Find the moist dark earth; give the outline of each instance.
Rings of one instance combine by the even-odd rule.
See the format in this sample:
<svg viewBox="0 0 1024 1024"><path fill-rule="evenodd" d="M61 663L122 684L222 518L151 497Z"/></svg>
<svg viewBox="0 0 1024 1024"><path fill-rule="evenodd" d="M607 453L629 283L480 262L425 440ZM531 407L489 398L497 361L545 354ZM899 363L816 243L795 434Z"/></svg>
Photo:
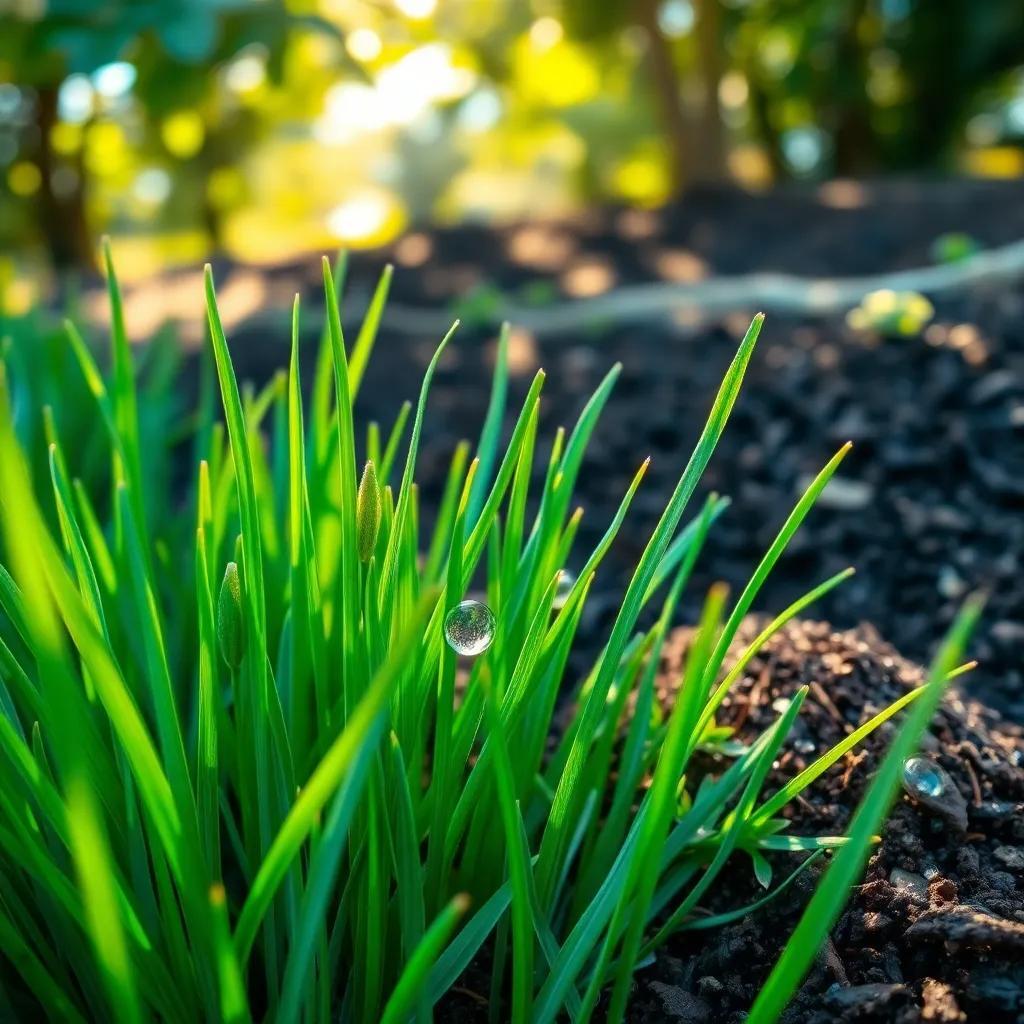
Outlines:
<svg viewBox="0 0 1024 1024"><path fill-rule="evenodd" d="M807 612L817 621L793 624L750 666L724 719L748 737L767 723L773 700L805 682L814 684L795 737L822 749L914 683L966 594L981 588L988 595L984 617L970 649L980 665L957 690L933 727L927 751L947 769L968 804L968 828L963 832L903 797L864 879L786 1020L808 1024L830 1021L1015 1021L1024 1019L1024 779L1020 725L1024 708L1024 284L1002 282L933 297L936 318L921 336L879 339L853 331L842 318L769 314L741 396L702 486L730 496L733 504L716 523L689 591L689 620L715 579L740 589L810 478L849 439L855 446L764 587L756 608L771 614L849 564L858 573ZM392 299L398 306L463 312L466 321L441 362L430 396L418 474L428 521L455 442L479 435L495 353L494 329L480 324L496 293L535 305L600 287L771 270L814 276L873 274L931 264L936 238L958 230L985 248L1024 239L1024 187L1010 183L909 182L792 190L755 197L731 191L697 193L656 214L609 210L559 224L425 230L391 251L358 255L349 269L353 295L366 295L384 262L397 262ZM607 636L625 583L696 441L719 381L755 309L740 304L728 316L657 318L645 323L586 322L560 333L513 333L511 417L538 367L546 369L540 436L550 439L559 424L570 428L589 393L617 360L624 368L591 445L577 491L585 513L577 545L581 560L603 532L637 467L648 454L653 460L621 535L599 574L581 632L591 641L573 667L580 673ZM741 1021L814 883L809 872L787 896L730 928L681 935L639 980L631 1012L635 1021ZM389 427L403 399L414 399L438 335L403 316L382 330L356 412ZM888 736L883 729L859 756L851 754L796 808L796 833L841 833ZM241 375L265 380L286 358L286 325L239 318L228 333ZM258 272L270 296L301 290L315 309L319 266L312 260ZM486 990L470 976L448 1009L453 1021L486 1019ZM738 864L714 898L724 907L742 905L756 895L751 873ZM214 266L222 289L250 270L224 261ZM774 782L789 777L805 755L787 747ZM683 631L666 657L666 687L687 640Z"/></svg>
<svg viewBox="0 0 1024 1024"><path fill-rule="evenodd" d="M924 754L945 770L960 797L935 810L902 795L882 832L882 842L797 998L781 1019L790 1024L825 1024L832 1021L1018 1021L1024 1018L1024 750L1021 730L971 698L954 697L941 709L924 743ZM750 662L718 720L735 727L740 738L751 741L774 719L773 704L805 684L811 689L765 787L771 790L791 778L857 726L924 679L919 666L901 657L870 625L838 632L825 622L792 621ZM721 930L680 933L650 970L639 972L632 1009L635 1021L742 1021L816 882L811 870L797 880L797 895L778 899L759 912ZM867 787L896 727L890 720L789 806L792 835L840 834ZM658 688L663 707L671 702L690 640L689 630L679 629L666 647ZM717 893L708 909L724 910L756 899L756 885L741 867L727 892ZM751 641L767 619L746 621L735 646ZM793 866L792 856L779 854L774 865L781 878Z"/></svg>

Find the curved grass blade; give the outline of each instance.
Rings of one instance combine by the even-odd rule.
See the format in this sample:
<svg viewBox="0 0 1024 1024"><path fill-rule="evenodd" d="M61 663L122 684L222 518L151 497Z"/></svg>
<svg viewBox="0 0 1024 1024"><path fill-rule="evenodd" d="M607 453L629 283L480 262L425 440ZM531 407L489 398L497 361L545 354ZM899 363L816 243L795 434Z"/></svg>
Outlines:
<svg viewBox="0 0 1024 1024"><path fill-rule="evenodd" d="M470 531L476 524L483 506L486 493L491 481L504 414L508 387L508 348L510 325L503 322L499 335L492 386L489 402L475 456L479 461L477 480L472 491L467 516L467 527Z"/></svg>

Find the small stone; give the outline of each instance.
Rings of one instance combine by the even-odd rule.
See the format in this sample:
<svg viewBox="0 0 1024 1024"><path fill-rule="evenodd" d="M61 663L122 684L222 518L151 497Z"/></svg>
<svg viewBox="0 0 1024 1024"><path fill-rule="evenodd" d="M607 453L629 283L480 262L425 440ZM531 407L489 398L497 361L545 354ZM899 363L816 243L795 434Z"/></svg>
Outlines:
<svg viewBox="0 0 1024 1024"><path fill-rule="evenodd" d="M1009 646L1024 643L1024 624L1008 620L999 620L993 624L989 631L992 638L999 643Z"/></svg>
<svg viewBox="0 0 1024 1024"><path fill-rule="evenodd" d="M705 997L717 995L723 991L724 987L722 983L715 976L707 975L698 979L697 986L700 995Z"/></svg>
<svg viewBox="0 0 1024 1024"><path fill-rule="evenodd" d="M928 900L928 881L921 875L898 868L894 868L890 873L889 880L893 887L915 899L924 902Z"/></svg>
<svg viewBox="0 0 1024 1024"><path fill-rule="evenodd" d="M833 475L816 501L817 506L843 511L851 511L863 509L870 504L874 496L874 488L868 483L858 480ZM801 492L805 491L813 480L812 476L802 476L797 485Z"/></svg>
<svg viewBox="0 0 1024 1024"><path fill-rule="evenodd" d="M996 847L993 852L994 857L1002 864L1012 871L1019 872L1024 872L1024 848L1001 845Z"/></svg>
<svg viewBox="0 0 1024 1024"><path fill-rule="evenodd" d="M907 998L910 992L904 984L871 983L833 990L831 987L825 995L825 1003L833 1010L855 1012L859 1014L875 1013Z"/></svg>
<svg viewBox="0 0 1024 1024"><path fill-rule="evenodd" d="M1005 965L997 964L990 967L980 966L972 970L967 989L967 998L974 1003L992 1010L998 1010L1008 1013L1016 1012L1024 1002L1024 981L1020 971L1008 972Z"/></svg>
<svg viewBox="0 0 1024 1024"><path fill-rule="evenodd" d="M929 978L924 981L922 992L922 1004L921 1019L929 1022L933 1021L942 1024L957 1024L962 1021L966 1021L966 1016L960 1009L952 989L947 983L936 979Z"/></svg>
<svg viewBox="0 0 1024 1024"><path fill-rule="evenodd" d="M667 1018L687 1024L705 1024L710 1018L710 1008L701 999L677 986L654 981L649 983L649 988L658 995Z"/></svg>
<svg viewBox="0 0 1024 1024"><path fill-rule="evenodd" d="M892 925L892 919L881 913L875 911L871 911L864 914L863 919L863 926L866 933L880 933L885 931Z"/></svg>
<svg viewBox="0 0 1024 1024"><path fill-rule="evenodd" d="M954 906L934 909L926 912L906 930L906 938L912 941L937 941L946 944L947 948L1005 950L1019 955L1024 953L1024 924L996 917L966 906Z"/></svg>
<svg viewBox="0 0 1024 1024"><path fill-rule="evenodd" d="M984 801L972 810L972 816L980 821L995 821L1006 818L1015 812L1017 805L1009 801L990 800Z"/></svg>
<svg viewBox="0 0 1024 1024"><path fill-rule="evenodd" d="M940 571L937 586L940 594L949 599L955 599L962 596L967 591L967 583L959 576L954 568L950 566L944 566Z"/></svg>

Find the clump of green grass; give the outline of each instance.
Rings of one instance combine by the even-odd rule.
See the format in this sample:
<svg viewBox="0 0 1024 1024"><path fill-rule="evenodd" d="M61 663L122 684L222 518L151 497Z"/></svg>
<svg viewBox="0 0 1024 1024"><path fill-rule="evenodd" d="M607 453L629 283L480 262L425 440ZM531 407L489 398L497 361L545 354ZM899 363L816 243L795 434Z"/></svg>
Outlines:
<svg viewBox="0 0 1024 1024"><path fill-rule="evenodd" d="M324 262L327 321L308 406L300 388L299 300L295 301L289 370L256 394L237 383L207 270L211 354L194 417L175 413L168 374L156 397L140 391L108 249L113 361L106 376L73 325L46 358L8 344L0 384L0 484L4 566L0 579L0 950L18 978L2 987L5 1012L70 1020L425 1022L474 959L490 971L490 1020L587 1022L602 998L608 1021L624 1019L633 973L677 930L719 926L779 894L823 851L840 848L812 907L754 1009L756 1021L775 1020L839 910L893 795L900 759L912 750L960 656L975 607L959 620L927 683L878 714L771 796L761 789L806 695L801 689L772 726L714 777L690 769L695 751L730 739L715 712L753 655L777 628L850 575L840 572L792 604L724 671L725 656L767 576L847 451L843 447L808 487L737 599L719 585L708 593L675 708L660 719L653 692L660 652L697 559L726 503L713 496L685 523L687 509L733 407L762 323L756 317L730 366L701 435L646 546L592 671L576 684L575 715L550 754L553 715L589 591L646 471L642 463L596 549L579 553L573 492L588 443L620 371L611 369L569 432L558 431L545 466L535 467L543 372L537 372L508 439L503 438L508 375L502 338L489 408L478 443L455 448L432 536L424 535L414 472L432 376L450 332L428 366L414 414L406 404L386 435L374 424L358 440L353 412L387 295L385 274L352 346L345 345L339 312L340 277ZM914 706L847 837L791 835L782 809L876 727L910 704ZM711 917L696 913L712 887L750 865L767 892L759 902ZM192 452L192 485L171 484L171 447ZM445 636L454 614L479 653L461 660ZM459 605L478 579L489 612L461 622ZM793 852L787 877L774 879L766 851ZM543 478L533 518L526 515L534 478ZM650 629L638 625L647 606L659 611ZM76 381L66 379L66 352L77 362ZM561 575L568 562L584 566L574 579ZM92 419L92 433L61 430ZM104 465L90 455L103 435ZM89 486L77 478L88 453Z"/></svg>

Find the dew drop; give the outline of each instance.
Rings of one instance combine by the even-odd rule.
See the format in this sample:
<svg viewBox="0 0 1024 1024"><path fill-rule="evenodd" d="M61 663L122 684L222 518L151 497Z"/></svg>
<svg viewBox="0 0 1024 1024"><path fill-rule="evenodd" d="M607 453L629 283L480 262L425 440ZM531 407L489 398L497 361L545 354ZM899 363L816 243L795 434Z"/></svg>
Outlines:
<svg viewBox="0 0 1024 1024"><path fill-rule="evenodd" d="M560 574L556 586L552 607L554 611L560 611L565 605L575 584L576 580L575 576L567 570L563 569Z"/></svg>
<svg viewBox="0 0 1024 1024"><path fill-rule="evenodd" d="M452 609L445 618L444 627L445 638L450 647L459 654L473 656L483 653L493 642L495 630L495 617L488 606L475 600L464 600Z"/></svg>
<svg viewBox="0 0 1024 1024"><path fill-rule="evenodd" d="M911 757L904 762L902 778L904 788L910 796L918 799L925 798L935 799L941 797L946 789L944 771L937 765L925 757Z"/></svg>

